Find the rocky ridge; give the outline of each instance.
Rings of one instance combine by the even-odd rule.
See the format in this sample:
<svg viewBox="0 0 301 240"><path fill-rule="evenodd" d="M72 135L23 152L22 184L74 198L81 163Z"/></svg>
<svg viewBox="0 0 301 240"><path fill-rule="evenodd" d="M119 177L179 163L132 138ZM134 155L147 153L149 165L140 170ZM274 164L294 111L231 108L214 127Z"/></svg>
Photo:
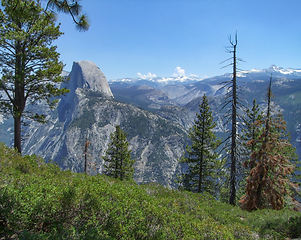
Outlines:
<svg viewBox="0 0 301 240"><path fill-rule="evenodd" d="M132 154L132 158L136 159L134 179L139 183L148 182L159 182L164 185L170 187L175 185L174 181L181 168L177 160L183 152L187 139L187 132L184 127L155 114L122 102L116 101L103 73L93 63L86 61L74 62L72 70L68 77L70 91L66 96L62 96L57 109L53 110L47 109L48 122L42 125L34 122L24 130L30 134L22 147L25 154L38 154L47 160L51 159L58 163L61 168L78 172L82 172L84 167L83 149L87 138L91 144L88 151L89 169L90 174L102 173L103 168L103 162L102 158L110 140L110 135L118 124L126 132Z"/></svg>
<svg viewBox="0 0 301 240"><path fill-rule="evenodd" d="M61 97L57 109L51 110L43 106L37 106L43 108L48 118L48 123L44 125L33 123L24 130L28 135L24 145L23 152L27 154L38 154L47 159L53 159L64 169L69 169L79 172L83 172L83 147L87 138L91 143L89 150L90 172L93 174L102 172L102 166L103 162L101 157L106 149L110 139L110 133L114 131L116 125L120 125L127 134L132 152L132 157L136 159L134 179L139 183L154 181L170 187L174 186L174 181L181 168L177 160L182 154L188 141L187 132L193 124L202 96L206 93L217 124L216 131L218 135L222 135L228 128L222 124L223 113L218 110L223 101L223 92L218 90L220 82L228 79L232 76L228 74L198 81L192 79L177 85L177 81L162 85L158 84L154 81L145 80L113 82L109 85L104 75L96 65L88 61L75 62L71 72L68 76L70 93ZM286 70L272 65L268 70L253 70L241 73L240 80L244 81L244 95L249 104L255 98L263 109L266 104L266 91L271 73L273 73L273 84L272 89L275 96L274 100L283 114L292 137L292 142L297 149L297 153L301 156L301 142L300 127L301 123L299 119L300 110L301 88L300 71L290 69ZM0 131L4 141L8 144L10 135L8 131L9 121L1 119Z"/></svg>

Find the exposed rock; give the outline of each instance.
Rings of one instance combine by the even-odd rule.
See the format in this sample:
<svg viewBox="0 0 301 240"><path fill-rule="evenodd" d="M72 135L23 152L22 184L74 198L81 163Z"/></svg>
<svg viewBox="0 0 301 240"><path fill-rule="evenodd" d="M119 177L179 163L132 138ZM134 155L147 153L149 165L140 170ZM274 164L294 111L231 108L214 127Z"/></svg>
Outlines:
<svg viewBox="0 0 301 240"><path fill-rule="evenodd" d="M80 88L93 91L102 93L105 96L109 97L113 97L110 87L105 76L97 65L92 62L88 61L81 61L77 62L73 62L72 70L67 77L69 80L69 84L62 84L62 87L66 87L70 89L70 93L65 97L63 98L66 103L71 103L74 99L74 95L77 88Z"/></svg>
<svg viewBox="0 0 301 240"><path fill-rule="evenodd" d="M113 95L110 88L106 78L105 76L97 65L92 62L88 61L81 61L77 62L74 62L73 65L72 70L69 76L70 79L74 79L75 80L71 81L69 86L71 90L71 91L76 89L77 88L88 89L93 91L97 91L102 93L106 96L109 97L113 97Z"/></svg>
<svg viewBox="0 0 301 240"><path fill-rule="evenodd" d="M180 173L181 168L177 158L181 157L187 141L187 131L182 127L153 113L141 109L128 104L119 102L114 99L105 77L96 65L88 61L74 62L72 71L69 75L69 81L70 93L60 99L58 108L54 110L47 109L48 123L43 125L34 122L25 130L30 133L23 146L23 152L27 154L38 154L47 160L52 159L64 169L80 172L84 171L84 157L83 152L86 139L91 143L88 150L89 171L91 174L102 173L103 167L103 157L110 141L110 135L115 129L116 125L120 125L127 134L132 152L132 158L136 159L134 179L139 183L154 181L170 187L175 185L176 174ZM141 89L145 91L150 89Z"/></svg>
<svg viewBox="0 0 301 240"><path fill-rule="evenodd" d="M187 132L193 125L196 114L199 109L199 104L204 93L208 96L211 109L217 123L215 130L220 137L228 130L222 120L227 110L219 111L224 99L225 89L219 90L219 82L230 79L231 75L226 75L188 84L182 83L178 85L156 88L156 82L144 81L133 83L125 82L111 84L114 97L104 75L95 64L88 61L74 62L72 71L69 75L69 85L63 85L70 88L70 93L61 98L57 109L51 110L44 104L38 106L47 116L48 123L44 125L33 123L24 129L28 137L23 145L23 153L28 154L37 154L49 159L53 159L64 169L82 172L84 168L84 158L83 153L85 140L88 139L91 143L89 150L90 172L95 173L102 173L102 157L110 140L110 135L118 124L126 132L132 153L132 157L136 159L134 179L139 183L152 181L161 183L166 186L174 186L174 181L181 168L177 160L182 154L188 141ZM274 100L282 111L292 138L292 142L297 148L297 153L301 156L300 118L301 80L289 80L283 78L274 80L272 89L275 96ZM263 110L266 106L266 89L271 74L255 70L241 77L244 81L245 97L250 104L254 98ZM11 121L0 119L4 123L0 124L1 141L5 141L8 145L12 142ZM154 112L146 111L140 108L150 109Z"/></svg>

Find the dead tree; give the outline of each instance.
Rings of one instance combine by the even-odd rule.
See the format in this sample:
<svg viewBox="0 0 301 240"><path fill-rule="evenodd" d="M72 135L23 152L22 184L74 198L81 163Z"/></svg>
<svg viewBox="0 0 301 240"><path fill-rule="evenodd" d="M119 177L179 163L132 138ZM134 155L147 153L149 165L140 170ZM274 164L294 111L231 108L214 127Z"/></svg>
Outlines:
<svg viewBox="0 0 301 240"><path fill-rule="evenodd" d="M229 203L235 206L236 202L236 193L238 181L238 175L237 171L239 167L239 163L238 156L243 153L241 152L244 146L240 146L241 141L238 132L241 127L242 129L241 123L243 119L240 113L243 108L243 101L242 90L238 84L237 77L237 72L241 70L237 68L237 62L243 60L237 57L237 34L236 32L234 41L230 35L229 40L231 46L225 48L227 52L234 55L232 57L222 62L221 64L231 60L231 62L222 68L232 66L233 68L232 79L225 81L221 83L222 87L220 89L226 90L225 101L220 110L226 109L228 108L224 117L224 124L226 125L230 124L230 129L231 130L227 131L228 135L224 141L225 144L224 149L229 159L227 164L230 165L230 186Z"/></svg>
<svg viewBox="0 0 301 240"><path fill-rule="evenodd" d="M90 145L90 141L88 139L88 132L87 134L84 148L84 171L87 175L88 173L88 166L89 168L88 158L92 156L88 153L88 148Z"/></svg>

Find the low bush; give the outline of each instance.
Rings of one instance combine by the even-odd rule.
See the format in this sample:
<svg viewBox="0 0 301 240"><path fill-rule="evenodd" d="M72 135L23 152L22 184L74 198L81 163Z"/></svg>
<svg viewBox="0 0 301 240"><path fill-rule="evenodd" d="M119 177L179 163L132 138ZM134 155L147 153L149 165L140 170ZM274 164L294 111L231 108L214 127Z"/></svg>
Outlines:
<svg viewBox="0 0 301 240"><path fill-rule="evenodd" d="M211 196L171 190L154 183L138 185L132 181L121 181L101 175L91 176L81 173L74 173L70 171L62 171L54 162L45 164L44 160L36 156L22 156L0 143L0 233L3 238L36 239L189 239L254 239L270 237L272 239L283 239L291 237L300 237L300 225L301 213L287 210L278 211L266 210L251 212L243 211L236 207L214 200Z"/></svg>

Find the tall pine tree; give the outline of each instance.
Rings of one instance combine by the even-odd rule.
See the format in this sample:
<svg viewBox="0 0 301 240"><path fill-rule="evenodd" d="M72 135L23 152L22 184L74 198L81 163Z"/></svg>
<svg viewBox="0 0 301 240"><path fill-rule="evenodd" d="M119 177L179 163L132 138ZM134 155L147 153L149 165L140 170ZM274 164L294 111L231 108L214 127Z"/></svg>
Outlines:
<svg viewBox="0 0 301 240"><path fill-rule="evenodd" d="M246 110L246 115L244 118L244 127L242 130L242 135L243 143L245 147L245 151L246 161L249 161L251 153L255 150L257 146L257 142L256 141L260 133L260 129L258 127L257 122L261 120L262 118L262 114L259 109L259 105L255 103L257 102L256 101L254 98L252 108ZM249 170L253 168L250 166ZM247 172L249 173L248 169Z"/></svg>
<svg viewBox="0 0 301 240"><path fill-rule="evenodd" d="M290 196L290 189L292 185L289 177L292 172L294 167L291 161L296 158L295 149L290 143L286 131L286 124L281 114L272 114L271 105L271 99L272 95L271 88L272 79L271 77L267 94L268 104L265 116L262 120L256 121L255 125L259 131L256 139L249 141L250 146L252 144L256 146L251 154L250 160L245 162L244 166L251 169L247 181L245 195L240 199L241 208L249 211L266 208L281 209L284 207L284 196Z"/></svg>
<svg viewBox="0 0 301 240"><path fill-rule="evenodd" d="M196 117L195 124L190 130L189 134L192 144L191 146L187 145L186 148L186 154L178 161L188 164L188 170L179 177L179 182L182 188L186 190L201 193L206 191L213 195L217 195L217 185L218 183L217 178L218 176L217 171L221 166L218 153L215 151L221 142L216 136L213 130L216 125L213 119L212 112L210 109L206 95L204 94L202 101L199 107L199 112Z"/></svg>
<svg viewBox="0 0 301 240"><path fill-rule="evenodd" d="M105 170L103 173L114 178L122 180L128 180L133 178L134 168L133 166L136 160L131 159L131 150L128 149L129 145L126 139L126 134L121 130L120 126L116 126L116 129L114 133L111 133L111 141L106 151L106 155L102 157L105 162L104 166Z"/></svg>
<svg viewBox="0 0 301 240"><path fill-rule="evenodd" d="M246 180L249 175L252 168L253 167L248 164L247 164L250 160L250 156L257 146L256 139L258 138L260 131L257 125L256 126L257 121L261 120L262 118L262 114L259 109L259 105L257 104L255 99L254 98L252 108L248 108L245 113L245 115L243 118L243 125L241 137L243 145L243 154L241 154L240 158L242 162L240 173L241 173L240 178L238 185L237 198L238 202L242 196L243 196L245 192ZM247 167L244 166L249 166Z"/></svg>
<svg viewBox="0 0 301 240"><path fill-rule="evenodd" d="M0 65L1 69L0 86L0 110L5 113L11 115L14 119L14 146L21 154L21 124L24 117L28 117L36 121L45 122L45 116L34 112L28 113L25 108L27 104L35 104L42 100L46 101L51 107L55 106L56 101L52 98L68 92L68 89L59 89L59 84L65 80L60 75L63 68L63 63L59 61L59 54L56 50L56 47L51 44L62 34L59 29L59 25L55 25L55 16L50 13L45 13L38 3L28 0L4 0L1 2L2 6L0 10Z"/></svg>

